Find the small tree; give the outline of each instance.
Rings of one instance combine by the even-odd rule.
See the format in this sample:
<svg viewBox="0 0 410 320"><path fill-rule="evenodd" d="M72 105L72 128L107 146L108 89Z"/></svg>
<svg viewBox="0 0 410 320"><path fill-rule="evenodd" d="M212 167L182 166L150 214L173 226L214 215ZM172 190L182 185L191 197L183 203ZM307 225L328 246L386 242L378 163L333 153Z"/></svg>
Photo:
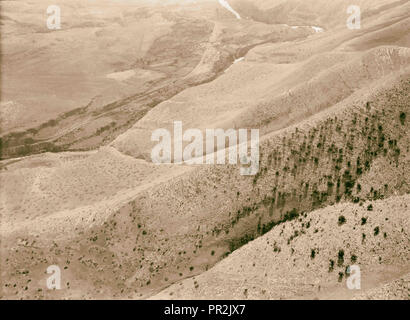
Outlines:
<svg viewBox="0 0 410 320"><path fill-rule="evenodd" d="M338 266L342 266L344 262L344 250L339 250L338 255Z"/></svg>

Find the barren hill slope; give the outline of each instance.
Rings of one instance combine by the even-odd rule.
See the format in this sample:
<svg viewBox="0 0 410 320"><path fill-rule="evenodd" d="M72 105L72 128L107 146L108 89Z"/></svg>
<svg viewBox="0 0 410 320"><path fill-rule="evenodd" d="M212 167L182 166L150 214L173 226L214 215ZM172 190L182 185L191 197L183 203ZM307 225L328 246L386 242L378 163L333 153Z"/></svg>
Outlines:
<svg viewBox="0 0 410 320"><path fill-rule="evenodd" d="M383 83L391 74L400 72L410 64L410 48L392 47L379 47L360 54L334 52L318 55L303 62L285 66L276 64L246 62L241 62L241 67L233 69L227 74L208 84L190 89L159 105L139 121L129 130L117 138L111 145L129 155L150 161L151 151L157 142L151 141L151 133L158 128L164 128L172 132L173 123L169 119L182 121L184 129L199 128L205 133L205 129L216 128L228 129L233 128L259 128L262 135L286 127L322 110L341 102L358 90L365 90L375 86L377 82Z"/></svg>

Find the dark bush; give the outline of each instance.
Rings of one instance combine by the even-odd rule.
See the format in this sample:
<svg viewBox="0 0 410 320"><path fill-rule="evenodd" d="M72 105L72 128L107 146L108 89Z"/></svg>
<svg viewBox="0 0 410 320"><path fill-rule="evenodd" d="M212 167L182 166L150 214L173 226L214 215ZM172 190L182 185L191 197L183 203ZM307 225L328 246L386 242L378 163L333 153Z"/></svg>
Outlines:
<svg viewBox="0 0 410 320"><path fill-rule="evenodd" d="M329 263L329 272L332 272L334 270L334 266L335 262L332 260L330 260Z"/></svg>
<svg viewBox="0 0 410 320"><path fill-rule="evenodd" d="M400 121L403 126L405 123L406 118L406 114L405 112L401 112L400 115Z"/></svg>
<svg viewBox="0 0 410 320"><path fill-rule="evenodd" d="M339 250L338 255L338 266L342 266L344 262L344 250Z"/></svg>

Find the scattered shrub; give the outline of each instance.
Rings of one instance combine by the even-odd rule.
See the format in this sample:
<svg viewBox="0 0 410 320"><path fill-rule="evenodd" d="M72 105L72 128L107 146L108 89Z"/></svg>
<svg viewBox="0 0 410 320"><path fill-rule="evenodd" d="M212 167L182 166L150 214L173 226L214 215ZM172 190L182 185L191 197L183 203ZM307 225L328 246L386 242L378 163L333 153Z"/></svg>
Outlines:
<svg viewBox="0 0 410 320"><path fill-rule="evenodd" d="M346 218L343 216L339 216L338 223L339 227L340 226L346 223Z"/></svg>
<svg viewBox="0 0 410 320"><path fill-rule="evenodd" d="M329 263L329 272L332 272L334 270L334 266L335 262L332 260L330 260Z"/></svg>
<svg viewBox="0 0 410 320"><path fill-rule="evenodd" d="M406 114L405 112L401 112L400 115L400 121L403 126L405 123L406 118Z"/></svg>
<svg viewBox="0 0 410 320"><path fill-rule="evenodd" d="M339 250L338 255L338 266L342 266L344 262L344 250Z"/></svg>

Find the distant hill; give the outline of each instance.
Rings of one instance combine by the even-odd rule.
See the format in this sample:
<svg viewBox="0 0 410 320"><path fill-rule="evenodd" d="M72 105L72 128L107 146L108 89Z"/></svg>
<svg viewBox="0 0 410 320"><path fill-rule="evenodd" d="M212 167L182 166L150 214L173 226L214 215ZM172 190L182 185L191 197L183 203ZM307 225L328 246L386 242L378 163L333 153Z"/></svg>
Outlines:
<svg viewBox="0 0 410 320"><path fill-rule="evenodd" d="M374 1L364 0L355 1L354 3L348 0L336 0L332 1L320 0L256 0L252 1L246 0L230 0L232 7L242 16L257 21L273 24L284 23L292 25L312 25L319 26L326 29L332 29L336 27L345 26L348 17L347 8L352 5L360 6L364 25L368 21L367 18L374 18L374 16L385 10L395 8L399 8L408 2L405 0L378 0Z"/></svg>

